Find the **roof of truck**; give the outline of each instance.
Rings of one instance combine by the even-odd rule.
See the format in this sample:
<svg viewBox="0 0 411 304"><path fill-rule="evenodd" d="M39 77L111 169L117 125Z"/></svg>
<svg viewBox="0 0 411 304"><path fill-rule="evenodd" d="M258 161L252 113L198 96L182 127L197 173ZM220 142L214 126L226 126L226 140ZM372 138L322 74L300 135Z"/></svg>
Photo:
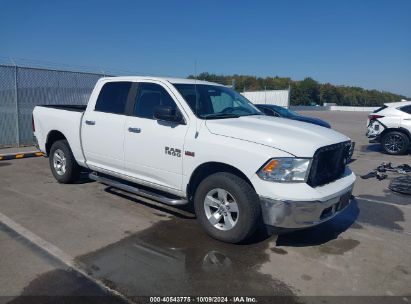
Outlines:
<svg viewBox="0 0 411 304"><path fill-rule="evenodd" d="M148 76L119 76L115 77L105 77L101 79L112 81L136 81L153 80L166 81L175 84L200 84L217 85L221 86L221 84L200 80L183 78L162 77Z"/></svg>

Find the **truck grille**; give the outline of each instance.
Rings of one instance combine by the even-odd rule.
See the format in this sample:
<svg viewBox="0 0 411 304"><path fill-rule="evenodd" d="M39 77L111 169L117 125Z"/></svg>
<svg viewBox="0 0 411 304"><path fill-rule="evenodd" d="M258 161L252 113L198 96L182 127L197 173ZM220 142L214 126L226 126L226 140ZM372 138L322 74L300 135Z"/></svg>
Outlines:
<svg viewBox="0 0 411 304"><path fill-rule="evenodd" d="M349 140L348 142L344 142L323 147L320 148L315 152L312 163L309 176L307 182L310 186L315 187L323 185L329 183L338 179L344 174L346 164L349 157L350 148L351 144Z"/></svg>

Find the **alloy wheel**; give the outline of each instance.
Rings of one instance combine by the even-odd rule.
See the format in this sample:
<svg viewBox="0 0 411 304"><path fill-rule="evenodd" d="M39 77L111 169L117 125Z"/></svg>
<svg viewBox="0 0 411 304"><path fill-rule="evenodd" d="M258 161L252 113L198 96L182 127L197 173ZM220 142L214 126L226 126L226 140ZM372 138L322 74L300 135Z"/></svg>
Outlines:
<svg viewBox="0 0 411 304"><path fill-rule="evenodd" d="M392 134L388 136L388 138L384 141L384 145L385 149L391 153L396 153L402 150L404 146L404 142L402 137L400 135L396 134Z"/></svg>
<svg viewBox="0 0 411 304"><path fill-rule="evenodd" d="M227 191L220 188L210 190L205 197L204 204L205 213L207 218L211 225L220 230L226 231L231 229L237 224L239 216L239 212L238 205L233 195L232 195Z"/></svg>
<svg viewBox="0 0 411 304"><path fill-rule="evenodd" d="M53 155L53 165L55 172L59 175L64 175L66 172L66 158L65 153L60 149L56 149Z"/></svg>

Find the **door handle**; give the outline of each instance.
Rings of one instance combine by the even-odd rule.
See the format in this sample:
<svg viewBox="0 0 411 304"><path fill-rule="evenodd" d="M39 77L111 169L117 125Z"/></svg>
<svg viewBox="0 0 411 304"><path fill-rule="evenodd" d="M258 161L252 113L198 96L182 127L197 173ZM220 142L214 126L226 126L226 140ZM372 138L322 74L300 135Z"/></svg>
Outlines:
<svg viewBox="0 0 411 304"><path fill-rule="evenodd" d="M139 133L142 131L140 130L142 129L138 128L129 127L128 130L130 132L135 133Z"/></svg>
<svg viewBox="0 0 411 304"><path fill-rule="evenodd" d="M95 121L87 120L84 122L88 125L95 125Z"/></svg>

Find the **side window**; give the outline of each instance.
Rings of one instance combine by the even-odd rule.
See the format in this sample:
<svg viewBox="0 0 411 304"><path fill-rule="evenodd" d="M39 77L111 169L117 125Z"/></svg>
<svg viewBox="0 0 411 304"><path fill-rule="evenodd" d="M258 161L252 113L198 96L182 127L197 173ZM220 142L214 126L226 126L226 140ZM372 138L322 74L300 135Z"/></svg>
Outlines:
<svg viewBox="0 0 411 304"><path fill-rule="evenodd" d="M131 86L132 82L109 82L104 84L101 90L96 103L95 111L118 114L125 114L125 108L128 96Z"/></svg>
<svg viewBox="0 0 411 304"><path fill-rule="evenodd" d="M405 106L400 109L402 111L406 113L411 114L411 105L409 106Z"/></svg>
<svg viewBox="0 0 411 304"><path fill-rule="evenodd" d="M169 106L177 108L176 104L172 98L164 88L160 85L152 83L138 83L138 92L134 109L134 115L138 117L153 119L156 106L163 105Z"/></svg>

